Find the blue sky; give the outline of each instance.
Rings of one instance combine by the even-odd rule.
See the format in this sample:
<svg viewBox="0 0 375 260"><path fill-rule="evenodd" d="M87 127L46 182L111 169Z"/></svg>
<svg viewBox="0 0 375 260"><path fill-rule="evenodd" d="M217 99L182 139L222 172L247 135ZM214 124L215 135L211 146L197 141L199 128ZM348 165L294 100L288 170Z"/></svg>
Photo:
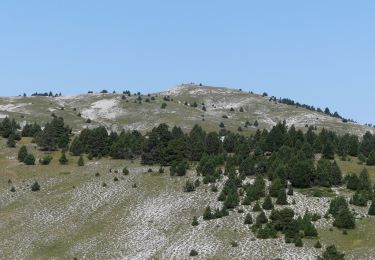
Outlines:
<svg viewBox="0 0 375 260"><path fill-rule="evenodd" d="M24 92L29 94L35 91L60 91L64 94L82 93L91 90L98 91L103 89L140 91L144 93L159 91L184 82L192 82L237 88L259 92L265 91L278 97L289 97L301 102L322 107L328 106L344 116L363 122L375 123L374 113L375 107L375 1L322 0L312 1L266 1L237 0L233 1L210 0L168 1L124 1L36 1L32 0L24 1L2 0L0 6L0 95L17 95Z"/></svg>

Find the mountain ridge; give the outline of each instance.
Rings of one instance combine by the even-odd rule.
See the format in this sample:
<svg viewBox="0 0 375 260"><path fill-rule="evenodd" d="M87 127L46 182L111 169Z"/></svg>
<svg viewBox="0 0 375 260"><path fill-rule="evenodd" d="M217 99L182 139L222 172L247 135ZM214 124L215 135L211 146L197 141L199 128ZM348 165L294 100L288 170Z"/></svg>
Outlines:
<svg viewBox="0 0 375 260"><path fill-rule="evenodd" d="M368 131L373 133L374 129L368 126L352 122L343 122L340 118L336 118L317 111L312 111L305 108L281 103L270 97L225 87L217 87L192 84L181 84L164 91L144 95L133 94L129 96L128 92L121 93L92 93L53 97L36 96L28 97L21 96L15 97L0 97L0 118L9 117L21 120L23 124L37 122L42 124L50 121L51 115L62 116L71 127L76 131L86 127L102 125L113 131L130 130L137 130L145 133L162 122L172 126L177 125L186 130L191 129L194 124L199 124L209 130L217 130L222 122L225 128L232 131L240 130L251 133L260 128L269 129L281 121L285 120L287 125L303 129L307 126L315 126L319 129L326 128L342 134L349 133L361 136ZM253 126L255 121L259 123L258 127ZM164 102L166 107L162 108Z"/></svg>

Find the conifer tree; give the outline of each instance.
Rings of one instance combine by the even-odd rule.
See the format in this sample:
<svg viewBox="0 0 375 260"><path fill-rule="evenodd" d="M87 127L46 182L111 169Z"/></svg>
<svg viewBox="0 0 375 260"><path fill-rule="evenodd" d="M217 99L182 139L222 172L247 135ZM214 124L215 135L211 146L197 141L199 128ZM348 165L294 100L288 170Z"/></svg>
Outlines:
<svg viewBox="0 0 375 260"><path fill-rule="evenodd" d="M268 220L266 216L264 211L261 211L256 218L256 224L264 224L268 222Z"/></svg>
<svg viewBox="0 0 375 260"><path fill-rule="evenodd" d="M315 248L320 249L322 246L319 240L317 240L317 241L314 245Z"/></svg>
<svg viewBox="0 0 375 260"><path fill-rule="evenodd" d="M277 176L277 178L273 180L269 189L269 193L271 197L277 197L279 193L280 190L284 188L282 184L280 179Z"/></svg>
<svg viewBox="0 0 375 260"><path fill-rule="evenodd" d="M39 191L40 190L40 186L38 182L36 180L31 187L31 190L34 191Z"/></svg>
<svg viewBox="0 0 375 260"><path fill-rule="evenodd" d="M62 152L61 157L59 159L60 164L64 165L68 163L68 160L66 156L65 152Z"/></svg>
<svg viewBox="0 0 375 260"><path fill-rule="evenodd" d="M25 145L21 146L21 147L18 153L18 160L21 162L23 162L27 155L28 154L27 149Z"/></svg>
<svg viewBox="0 0 375 260"><path fill-rule="evenodd" d="M249 212L248 214L246 214L244 222L244 224L248 225L253 224L253 221L252 216Z"/></svg>
<svg viewBox="0 0 375 260"><path fill-rule="evenodd" d="M11 148L14 148L16 145L15 138L14 134L10 134L7 141L7 146Z"/></svg>
<svg viewBox="0 0 375 260"><path fill-rule="evenodd" d="M322 151L322 155L324 159L326 159L330 160L334 159L334 148L332 144L333 143L328 142L327 143L323 145Z"/></svg>
<svg viewBox="0 0 375 260"><path fill-rule="evenodd" d="M279 190L276 202L276 204L281 205L286 205L288 204L287 197L286 193L284 189L280 189L282 190Z"/></svg>
<svg viewBox="0 0 375 260"><path fill-rule="evenodd" d="M199 224L198 220L196 216L193 217L192 226L195 226L199 225Z"/></svg>
<svg viewBox="0 0 375 260"><path fill-rule="evenodd" d="M373 197L368 213L369 215L374 216L375 214L375 200Z"/></svg>
<svg viewBox="0 0 375 260"><path fill-rule="evenodd" d="M24 159L24 163L27 165L35 165L35 158L33 154L27 154L27 155Z"/></svg>
<svg viewBox="0 0 375 260"><path fill-rule="evenodd" d="M203 219L205 220L209 220L213 219L214 216L209 205L205 208L205 210L203 215Z"/></svg>
<svg viewBox="0 0 375 260"><path fill-rule="evenodd" d="M369 155L367 159L366 164L370 166L374 166L375 164L375 150L372 150Z"/></svg>
<svg viewBox="0 0 375 260"><path fill-rule="evenodd" d="M331 245L330 247L329 245L323 253L322 256L318 256L318 260L344 260L346 255L338 251L334 245Z"/></svg>
<svg viewBox="0 0 375 260"><path fill-rule="evenodd" d="M260 212L262 210L258 201L254 204L253 211L256 212Z"/></svg>
<svg viewBox="0 0 375 260"><path fill-rule="evenodd" d="M81 154L79 158L79 159L77 163L78 163L78 166L84 166L84 160Z"/></svg>
<svg viewBox="0 0 375 260"><path fill-rule="evenodd" d="M341 185L342 183L342 173L339 167L336 162L337 161L333 161L331 168L331 170L330 181L331 185Z"/></svg>
<svg viewBox="0 0 375 260"><path fill-rule="evenodd" d="M355 227L355 220L353 215L348 208L342 208L338 213L334 220L333 225L339 228L352 229L356 228Z"/></svg>
<svg viewBox="0 0 375 260"><path fill-rule="evenodd" d="M266 210L270 210L274 208L274 205L273 205L271 197L269 195L267 196L266 197L262 205L262 208Z"/></svg>

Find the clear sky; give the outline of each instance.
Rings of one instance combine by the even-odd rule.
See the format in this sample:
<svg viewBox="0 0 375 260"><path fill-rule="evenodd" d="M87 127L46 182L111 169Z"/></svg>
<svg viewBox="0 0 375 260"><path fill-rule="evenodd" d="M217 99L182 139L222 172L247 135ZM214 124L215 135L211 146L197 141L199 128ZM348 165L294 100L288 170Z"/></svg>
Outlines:
<svg viewBox="0 0 375 260"><path fill-rule="evenodd" d="M323 108L327 106L345 116L363 122L375 123L375 1L345 0L288 1L214 0L155 0L113 1L75 0L71 1L1 0L0 5L0 95L17 95L23 93L51 91L71 94L105 89L118 91L128 89L145 93L163 90L180 83L194 82L217 86L225 86L285 97Z"/></svg>

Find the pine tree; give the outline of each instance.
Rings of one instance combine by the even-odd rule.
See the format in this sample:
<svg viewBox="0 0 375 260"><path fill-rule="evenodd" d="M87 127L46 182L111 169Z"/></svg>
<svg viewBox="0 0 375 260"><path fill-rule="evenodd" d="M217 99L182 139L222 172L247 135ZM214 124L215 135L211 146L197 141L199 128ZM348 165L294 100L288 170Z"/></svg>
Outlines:
<svg viewBox="0 0 375 260"><path fill-rule="evenodd" d="M293 186L299 188L306 188L311 186L311 182L312 178L315 174L315 170L313 161L311 160L299 160L293 165L292 165L290 173L290 180Z"/></svg>
<svg viewBox="0 0 375 260"><path fill-rule="evenodd" d="M27 149L25 145L23 145L20 149L18 153L18 159L20 162L24 162L24 160L27 155L28 154Z"/></svg>
<svg viewBox="0 0 375 260"><path fill-rule="evenodd" d="M356 228L355 227L355 220L353 215L348 208L342 208L338 213L334 220L333 225L339 228L352 229Z"/></svg>
<svg viewBox="0 0 375 260"><path fill-rule="evenodd" d="M333 143L328 142L327 143L323 145L322 151L322 155L324 159L326 159L330 160L334 159L334 148L332 144Z"/></svg>
<svg viewBox="0 0 375 260"><path fill-rule="evenodd" d="M14 134L10 134L7 141L7 146L11 148L14 148L16 145L15 138Z"/></svg>
<svg viewBox="0 0 375 260"><path fill-rule="evenodd" d="M129 175L129 169L128 171L127 167L124 167L122 171L123 175Z"/></svg>
<svg viewBox="0 0 375 260"><path fill-rule="evenodd" d="M205 220L210 220L214 218L212 217L214 217L210 207L209 204L205 209L203 216L204 221Z"/></svg>
<svg viewBox="0 0 375 260"><path fill-rule="evenodd" d="M318 260L344 260L346 255L338 251L334 245L331 245L330 247L329 245L323 253L322 256L318 256Z"/></svg>
<svg viewBox="0 0 375 260"><path fill-rule="evenodd" d="M24 159L24 163L27 165L35 165L35 158L33 154L28 154Z"/></svg>
<svg viewBox="0 0 375 260"><path fill-rule="evenodd" d="M280 189L282 190L279 190L276 202L276 204L281 205L286 205L288 204L287 197L286 193L284 189Z"/></svg>
<svg viewBox="0 0 375 260"><path fill-rule="evenodd" d="M372 150L369 155L367 159L366 164L370 166L374 166L375 164L375 150Z"/></svg>
<svg viewBox="0 0 375 260"><path fill-rule="evenodd" d="M294 192L293 189L294 188L290 185L288 189L287 195L292 196L293 196Z"/></svg>
<svg viewBox="0 0 375 260"><path fill-rule="evenodd" d="M359 185L358 189L361 190L371 190L371 181L368 172L366 168L365 168L360 172L359 177Z"/></svg>
<svg viewBox="0 0 375 260"><path fill-rule="evenodd" d="M265 199L262 205L262 208L266 210L270 210L274 208L274 205L273 205L271 197L268 195Z"/></svg>
<svg viewBox="0 0 375 260"><path fill-rule="evenodd" d="M275 197L274 198L278 196L279 191L284 188L282 184L280 179L278 178L277 178L273 180L269 189L269 193L271 197Z"/></svg>
<svg viewBox="0 0 375 260"><path fill-rule="evenodd" d="M84 160L81 154L78 161L78 166L84 166Z"/></svg>
<svg viewBox="0 0 375 260"><path fill-rule="evenodd" d="M249 212L245 217L244 224L248 225L253 224L253 221L252 216Z"/></svg>
<svg viewBox="0 0 375 260"><path fill-rule="evenodd" d="M303 242L299 234L296 234L294 239L294 243L296 247L303 247Z"/></svg>
<svg viewBox="0 0 375 260"><path fill-rule="evenodd" d="M40 186L38 182L36 180L31 187L31 190L34 191L39 191L40 190Z"/></svg>
<svg viewBox="0 0 375 260"><path fill-rule="evenodd" d="M192 226L195 226L199 225L199 224L198 220L196 216L193 217Z"/></svg>
<svg viewBox="0 0 375 260"><path fill-rule="evenodd" d="M331 166L330 183L332 185L341 185L342 183L342 173L339 167L336 162L337 161L334 161Z"/></svg>
<svg viewBox="0 0 375 260"><path fill-rule="evenodd" d="M268 222L268 220L266 216L264 211L261 211L256 218L256 224L264 224Z"/></svg>
<svg viewBox="0 0 375 260"><path fill-rule="evenodd" d="M328 212L334 216L335 217L337 216L340 210L345 208L348 209L348 204L345 198L341 196L340 196L331 200L330 205Z"/></svg>
<svg viewBox="0 0 375 260"><path fill-rule="evenodd" d="M319 234L318 233L314 225L315 224L312 224L309 220L306 224L305 222L304 229L304 235L310 237L315 237Z"/></svg>
<svg viewBox="0 0 375 260"><path fill-rule="evenodd" d="M191 180L187 180L184 187L184 192L191 192L195 191L195 187L193 182Z"/></svg>
<svg viewBox="0 0 375 260"><path fill-rule="evenodd" d="M314 245L315 248L320 249L322 246L319 240L317 240L317 241Z"/></svg>
<svg viewBox="0 0 375 260"><path fill-rule="evenodd" d="M61 157L59 159L60 164L64 165L68 163L68 158L67 160L65 152L62 152Z"/></svg>
<svg viewBox="0 0 375 260"><path fill-rule="evenodd" d="M262 210L258 201L254 204L253 211L256 212L260 212Z"/></svg>
<svg viewBox="0 0 375 260"><path fill-rule="evenodd" d="M374 216L375 214L375 200L373 197L372 202L369 209L368 214L372 216Z"/></svg>

